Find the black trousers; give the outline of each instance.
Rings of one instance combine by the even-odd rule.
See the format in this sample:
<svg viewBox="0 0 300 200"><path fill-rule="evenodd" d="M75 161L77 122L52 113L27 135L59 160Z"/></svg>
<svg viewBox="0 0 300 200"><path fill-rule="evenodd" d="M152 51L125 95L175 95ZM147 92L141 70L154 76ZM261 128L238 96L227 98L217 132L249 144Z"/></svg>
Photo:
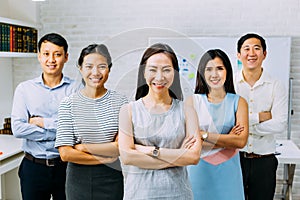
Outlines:
<svg viewBox="0 0 300 200"><path fill-rule="evenodd" d="M275 192L276 184L276 172L278 165L278 161L274 154L266 157L256 158L244 158L240 153L240 159L242 170L243 175L244 191L246 200L273 200Z"/></svg>
<svg viewBox="0 0 300 200"><path fill-rule="evenodd" d="M19 174L21 187L22 199L25 200L49 200L52 195L53 200L66 200L65 189L66 169L67 163L62 163L56 166L51 167L33 162L23 157L19 170Z"/></svg>

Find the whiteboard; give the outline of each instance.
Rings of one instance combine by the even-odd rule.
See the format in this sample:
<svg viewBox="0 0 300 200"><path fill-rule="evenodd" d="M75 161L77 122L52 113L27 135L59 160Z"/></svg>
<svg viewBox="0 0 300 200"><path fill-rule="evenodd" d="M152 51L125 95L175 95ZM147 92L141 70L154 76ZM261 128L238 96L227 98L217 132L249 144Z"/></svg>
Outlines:
<svg viewBox="0 0 300 200"><path fill-rule="evenodd" d="M149 39L149 45L159 42L162 42L170 45L173 49L178 57L182 84L184 96L187 96L193 93L195 84L196 71L201 57L208 49L218 48L226 52L231 62L234 73L238 72L243 66L237 58L237 45L238 37L202 37L170 38L154 37ZM289 86L290 62L291 37L266 37L265 39L267 47L267 56L263 63L263 68L271 75L282 82L288 91Z"/></svg>

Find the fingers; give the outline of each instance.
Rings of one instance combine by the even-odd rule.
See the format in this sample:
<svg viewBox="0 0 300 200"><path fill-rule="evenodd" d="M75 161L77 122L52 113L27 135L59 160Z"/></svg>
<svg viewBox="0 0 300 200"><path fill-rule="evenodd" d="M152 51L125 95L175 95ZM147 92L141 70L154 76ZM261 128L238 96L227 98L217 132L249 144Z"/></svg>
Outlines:
<svg viewBox="0 0 300 200"><path fill-rule="evenodd" d="M239 127L238 131L237 129L235 133L237 135L240 135L244 129L242 126L240 129Z"/></svg>
<svg viewBox="0 0 300 200"><path fill-rule="evenodd" d="M100 163L104 164L109 163L111 163L117 160L119 158L117 157L109 157L97 156L93 155L100 161Z"/></svg>
<svg viewBox="0 0 300 200"><path fill-rule="evenodd" d="M244 127L239 124L238 124L234 126L231 130L229 134L234 134L238 135L241 134L244 129Z"/></svg>
<svg viewBox="0 0 300 200"><path fill-rule="evenodd" d="M82 146L81 144L77 144L73 146L75 147L74 148L79 151L83 151Z"/></svg>
<svg viewBox="0 0 300 200"><path fill-rule="evenodd" d="M186 138L183 143L181 148L189 149L193 146L196 141L196 138L194 136L190 136Z"/></svg>
<svg viewBox="0 0 300 200"><path fill-rule="evenodd" d="M194 139L194 135L189 135L185 140L184 142L187 143Z"/></svg>
<svg viewBox="0 0 300 200"><path fill-rule="evenodd" d="M185 148L188 149L189 149L193 146L196 141L195 137L189 144L187 144Z"/></svg>

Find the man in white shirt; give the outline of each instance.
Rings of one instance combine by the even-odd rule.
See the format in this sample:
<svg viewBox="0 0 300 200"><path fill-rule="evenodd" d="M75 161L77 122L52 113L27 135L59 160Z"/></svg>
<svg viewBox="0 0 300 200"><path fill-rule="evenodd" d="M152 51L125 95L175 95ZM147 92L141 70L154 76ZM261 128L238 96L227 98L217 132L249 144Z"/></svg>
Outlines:
<svg viewBox="0 0 300 200"><path fill-rule="evenodd" d="M249 136L247 144L240 152L241 165L242 169L245 195L245 199L250 200L273 200L276 186L276 173L278 162L275 156L275 134L280 134L285 132L287 126L288 110L288 96L287 91L281 82L271 77L262 66L262 64L267 54L265 40L260 36L254 33L250 33L243 36L238 40L237 47L237 52L238 59L242 62L243 66L242 70L236 74L235 81L235 86L236 92L247 100L249 108Z"/></svg>

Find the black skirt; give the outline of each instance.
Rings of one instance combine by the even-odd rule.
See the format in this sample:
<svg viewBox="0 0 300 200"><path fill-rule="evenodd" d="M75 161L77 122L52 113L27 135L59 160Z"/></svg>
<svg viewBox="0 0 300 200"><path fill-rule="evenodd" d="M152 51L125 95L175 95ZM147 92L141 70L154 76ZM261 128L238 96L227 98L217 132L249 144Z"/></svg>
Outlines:
<svg viewBox="0 0 300 200"><path fill-rule="evenodd" d="M119 161L109 165L100 164L102 165L81 165L72 163L68 163L67 171L66 184L66 195L68 200L99 200L103 199L108 200L122 200L124 191L123 186L123 177Z"/></svg>

